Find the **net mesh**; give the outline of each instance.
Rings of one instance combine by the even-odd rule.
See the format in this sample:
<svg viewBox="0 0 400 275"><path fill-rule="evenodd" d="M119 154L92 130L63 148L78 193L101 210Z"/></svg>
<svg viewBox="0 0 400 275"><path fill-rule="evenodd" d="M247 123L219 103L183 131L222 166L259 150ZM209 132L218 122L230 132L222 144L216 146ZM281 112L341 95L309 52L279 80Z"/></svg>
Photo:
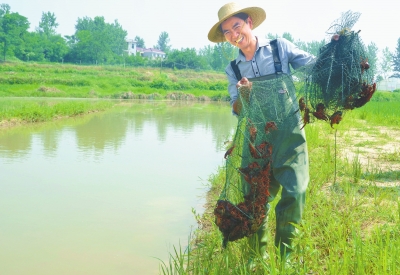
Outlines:
<svg viewBox="0 0 400 275"><path fill-rule="evenodd" d="M251 85L239 87L239 98L243 105L239 116L235 135L232 144L225 154L226 164L226 182L214 209L215 221L223 236L223 246L232 241L251 235L257 231L265 217L265 208L268 201L269 191L272 174L272 167L286 161L287 156L279 152L280 148L291 145L283 144L294 134L304 134L301 130L307 124L317 120L327 121L332 126L340 122L345 111L361 107L369 101L375 91L376 86L368 72L369 65L364 46L359 36L359 32L355 32L351 29L361 15L350 11L342 14L341 18L334 22L329 30L333 34L339 34L339 40L333 40L321 48L319 54L312 63L295 72L298 83L297 92L293 80L293 75L277 75L267 76L251 80Z"/></svg>
<svg viewBox="0 0 400 275"><path fill-rule="evenodd" d="M299 99L300 108L303 113L304 124L310 123L313 119L329 121L332 126L339 123L346 111L361 107L367 103L373 95L376 89L376 84L372 83L373 75L368 72L369 66L368 59L365 47L359 35L360 31L353 31L352 28L359 18L360 13L355 13L348 11L332 24L328 32L329 35L339 34L339 40L334 40L322 47L313 65L304 67L306 77L302 92L301 93L305 95Z"/></svg>
<svg viewBox="0 0 400 275"><path fill-rule="evenodd" d="M257 231L265 217L265 208L269 194L268 190L271 177L272 160L275 153L274 147L278 147L287 135L298 129L301 120L296 102L295 89L290 75L283 75L279 77L274 76L270 79L260 79L252 82L251 86L244 86L240 88L240 95L243 105L239 117L235 136L232 145L225 154L226 162L226 183L215 208L216 223L224 237L223 246L229 241L233 241L251 235Z"/></svg>

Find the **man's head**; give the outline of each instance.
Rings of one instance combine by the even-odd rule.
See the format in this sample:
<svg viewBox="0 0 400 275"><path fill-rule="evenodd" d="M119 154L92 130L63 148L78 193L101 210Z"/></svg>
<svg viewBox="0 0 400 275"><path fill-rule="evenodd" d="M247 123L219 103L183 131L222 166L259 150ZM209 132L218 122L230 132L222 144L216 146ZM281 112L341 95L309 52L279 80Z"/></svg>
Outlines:
<svg viewBox="0 0 400 275"><path fill-rule="evenodd" d="M262 8L256 7L252 7L244 8L240 7L237 3L228 3L221 7L218 14L219 21L213 26L209 32L208 37L209 40L216 43L228 41L228 42L232 43L232 36L228 37L225 35L229 34L232 35L233 27L235 25L237 29L237 23L241 24L240 25L241 28L246 28L245 24L250 27L250 31L258 26L265 20L266 16L265 12ZM232 20L238 21L236 22L232 22ZM241 21L242 23L238 22ZM230 23L234 24L227 24Z"/></svg>

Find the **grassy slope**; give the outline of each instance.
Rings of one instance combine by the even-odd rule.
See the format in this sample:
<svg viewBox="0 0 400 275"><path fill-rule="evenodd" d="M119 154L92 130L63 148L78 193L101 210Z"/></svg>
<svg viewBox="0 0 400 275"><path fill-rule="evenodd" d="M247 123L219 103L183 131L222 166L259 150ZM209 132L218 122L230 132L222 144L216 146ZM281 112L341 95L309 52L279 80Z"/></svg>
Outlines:
<svg viewBox="0 0 400 275"><path fill-rule="evenodd" d="M168 98L168 94L183 92L198 97L206 97L217 100L227 100L226 93L227 82L223 73L207 72L201 72L190 70L179 70L147 68L125 68L118 66L86 66L54 64L19 63L2 63L0 67L0 97L11 96L24 97L28 96L39 97L43 96L50 97L100 98Z"/></svg>
<svg viewBox="0 0 400 275"><path fill-rule="evenodd" d="M298 227L299 231L294 241L296 251L290 264L282 265L271 241L268 250L271 260L261 262L254 273L249 271L246 266L249 250L246 240L240 240L229 244L227 250L221 250L221 235L214 223L213 207L225 183L224 169L220 168L210 179L210 191L208 195L208 204L203 215L194 214L200 226L192 237L191 244L185 252L179 249L172 251L170 261L162 264L160 273L165 274L384 274L400 274L400 169L399 160L400 156L399 139L397 139L397 147L391 152L385 151L373 154L366 165L361 163L362 151L351 159L345 149L363 148L378 152L376 147L393 142L394 138L400 136L398 116L400 116L400 100L396 95L384 94L376 97L380 102L371 102L362 108L346 113L342 122L333 129L327 124L321 122L311 123L305 127L308 141L310 161L310 183L307 192L307 201L303 223ZM273 240L275 221L275 214L271 210L270 218L271 240ZM347 135L356 132L367 136L361 145L359 134ZM272 209L278 200L274 200ZM392 138L388 138L388 130ZM392 101L386 102L389 97Z"/></svg>

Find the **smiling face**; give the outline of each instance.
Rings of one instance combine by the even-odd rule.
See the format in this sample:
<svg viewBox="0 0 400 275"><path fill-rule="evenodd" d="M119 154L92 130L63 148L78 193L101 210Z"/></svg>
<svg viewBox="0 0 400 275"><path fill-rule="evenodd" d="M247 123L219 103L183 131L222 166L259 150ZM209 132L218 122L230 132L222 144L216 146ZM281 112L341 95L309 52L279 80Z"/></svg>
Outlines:
<svg viewBox="0 0 400 275"><path fill-rule="evenodd" d="M233 16L225 20L221 25L221 29L224 36L227 41L233 45L239 48L243 51L246 51L246 49L250 49L250 47L256 44L256 39L252 32L253 22L250 16L246 21L237 17Z"/></svg>

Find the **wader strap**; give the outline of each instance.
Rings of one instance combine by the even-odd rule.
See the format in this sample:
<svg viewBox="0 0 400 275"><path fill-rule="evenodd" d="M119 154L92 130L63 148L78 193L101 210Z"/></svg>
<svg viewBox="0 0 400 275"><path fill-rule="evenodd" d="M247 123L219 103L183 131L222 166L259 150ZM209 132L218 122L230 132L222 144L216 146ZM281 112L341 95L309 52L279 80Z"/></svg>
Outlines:
<svg viewBox="0 0 400 275"><path fill-rule="evenodd" d="M240 81L242 78L240 71L236 63L236 60L233 60L229 63L231 63L231 66L235 74L238 81Z"/></svg>
<svg viewBox="0 0 400 275"><path fill-rule="evenodd" d="M277 46L277 39L273 39L275 40L270 41L270 43L272 50L273 57L275 69L275 73L278 74L282 74L282 65L280 60L279 53Z"/></svg>
<svg viewBox="0 0 400 275"><path fill-rule="evenodd" d="M279 52L277 46L277 39L273 39L275 40L270 41L270 43L272 50L273 59L274 63L275 71L276 74L281 74L283 73L282 69L282 65L280 61ZM230 64L235 74L238 81L240 81L242 77L239 69L236 63L236 59L230 62Z"/></svg>

